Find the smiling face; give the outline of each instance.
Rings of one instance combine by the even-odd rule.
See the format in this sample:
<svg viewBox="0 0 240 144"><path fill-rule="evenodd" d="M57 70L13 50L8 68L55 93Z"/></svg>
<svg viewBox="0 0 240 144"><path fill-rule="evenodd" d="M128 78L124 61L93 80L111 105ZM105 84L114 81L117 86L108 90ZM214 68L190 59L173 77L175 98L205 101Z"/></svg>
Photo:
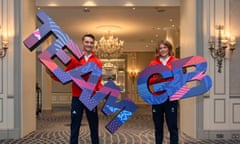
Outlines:
<svg viewBox="0 0 240 144"><path fill-rule="evenodd" d="M86 36L86 38L85 36L82 42L83 48L83 50L88 54L90 54L92 51L94 47L94 39L91 37Z"/></svg>
<svg viewBox="0 0 240 144"><path fill-rule="evenodd" d="M163 58L167 58L169 55L169 49L166 45L162 44L160 44L159 49L159 56Z"/></svg>
<svg viewBox="0 0 240 144"><path fill-rule="evenodd" d="M171 55L172 55L172 47L171 43L166 40L163 40L159 42L157 48L156 47L156 52L157 56L161 57L162 58L166 58Z"/></svg>

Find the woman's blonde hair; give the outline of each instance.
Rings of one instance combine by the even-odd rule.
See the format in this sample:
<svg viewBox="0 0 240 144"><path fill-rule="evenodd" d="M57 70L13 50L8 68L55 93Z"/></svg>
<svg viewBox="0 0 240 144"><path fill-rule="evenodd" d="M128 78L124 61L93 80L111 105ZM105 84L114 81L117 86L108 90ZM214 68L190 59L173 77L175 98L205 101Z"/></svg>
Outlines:
<svg viewBox="0 0 240 144"><path fill-rule="evenodd" d="M173 55L173 49L172 45L169 41L165 40L160 40L157 45L156 48L155 52L157 57L158 55L159 57L159 51L161 43L162 44L168 47L169 52L169 56Z"/></svg>

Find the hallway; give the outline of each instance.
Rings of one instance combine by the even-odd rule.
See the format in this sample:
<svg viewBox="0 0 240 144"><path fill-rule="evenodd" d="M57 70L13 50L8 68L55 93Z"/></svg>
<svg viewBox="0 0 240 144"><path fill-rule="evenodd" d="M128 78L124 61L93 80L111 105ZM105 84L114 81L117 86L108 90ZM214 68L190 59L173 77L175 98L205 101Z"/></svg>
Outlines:
<svg viewBox="0 0 240 144"><path fill-rule="evenodd" d="M129 121L128 121L113 135L106 130L105 126L111 119L111 117L106 117L99 109L100 134L100 140L101 144L154 144L153 127L151 116L151 106L145 105L141 105L133 116ZM10 140L0 140L0 144L65 144L69 142L69 125L70 120L69 113L70 109L69 106L55 106L51 112L44 112L40 113L37 119L37 130L31 133L22 139ZM214 141L210 140L200 140L194 139L180 132L180 144L240 144L240 140L225 140L219 139ZM85 116L82 123L79 142L81 144L90 144L89 131L87 121ZM169 137L167 134L167 127L165 130L166 136L165 134L164 144L169 144Z"/></svg>

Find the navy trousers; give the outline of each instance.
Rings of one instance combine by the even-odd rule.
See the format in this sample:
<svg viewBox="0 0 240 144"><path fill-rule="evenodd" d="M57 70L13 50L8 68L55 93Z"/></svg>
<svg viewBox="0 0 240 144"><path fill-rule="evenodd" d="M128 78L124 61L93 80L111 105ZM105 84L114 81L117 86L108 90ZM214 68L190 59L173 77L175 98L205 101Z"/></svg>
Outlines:
<svg viewBox="0 0 240 144"><path fill-rule="evenodd" d="M91 140L92 144L99 144L99 137L98 126L99 128L98 120L98 116L97 107L95 108L91 111L88 110L84 105L78 98L79 97L72 97L71 112L71 127L70 140L70 144L78 144L78 140L79 132L83 115L83 112L85 109L90 131Z"/></svg>
<svg viewBox="0 0 240 144"><path fill-rule="evenodd" d="M178 101L171 101L171 103L168 99L167 101L161 104L157 105L152 105L152 113L154 125L155 131L155 140L156 144L162 144L164 135L163 124L164 126L164 115L165 113L165 117L168 128L170 135L170 144L178 144L179 139L178 136L177 116L178 110Z"/></svg>

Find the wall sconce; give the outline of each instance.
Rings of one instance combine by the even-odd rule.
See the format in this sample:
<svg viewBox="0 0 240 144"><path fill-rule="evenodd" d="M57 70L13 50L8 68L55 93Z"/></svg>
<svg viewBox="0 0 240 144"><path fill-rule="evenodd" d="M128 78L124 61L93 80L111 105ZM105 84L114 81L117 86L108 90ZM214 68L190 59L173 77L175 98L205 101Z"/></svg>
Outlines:
<svg viewBox="0 0 240 144"><path fill-rule="evenodd" d="M210 46L209 49L213 58L217 60L217 62L218 72L221 73L222 63L225 58L226 52L226 50L229 46L229 50L230 50L232 54L235 49L236 39L237 38L233 37L229 38L224 36L223 35L224 26L222 25L217 25L216 28L218 36L217 34L217 36L210 39L209 38L209 42L208 42ZM216 44L215 42L216 39Z"/></svg>
<svg viewBox="0 0 240 144"><path fill-rule="evenodd" d="M128 72L129 74L129 76L133 83L137 77L138 73L138 71L137 70L133 70Z"/></svg>
<svg viewBox="0 0 240 144"><path fill-rule="evenodd" d="M5 57L7 52L8 46L8 41L5 39L7 38L2 35L2 41L0 49L0 58L1 58ZM0 28L1 30L1 25Z"/></svg>
<svg viewBox="0 0 240 144"><path fill-rule="evenodd" d="M5 57L7 52L8 46L8 41L2 41L2 47L0 49L0 58L1 58Z"/></svg>

